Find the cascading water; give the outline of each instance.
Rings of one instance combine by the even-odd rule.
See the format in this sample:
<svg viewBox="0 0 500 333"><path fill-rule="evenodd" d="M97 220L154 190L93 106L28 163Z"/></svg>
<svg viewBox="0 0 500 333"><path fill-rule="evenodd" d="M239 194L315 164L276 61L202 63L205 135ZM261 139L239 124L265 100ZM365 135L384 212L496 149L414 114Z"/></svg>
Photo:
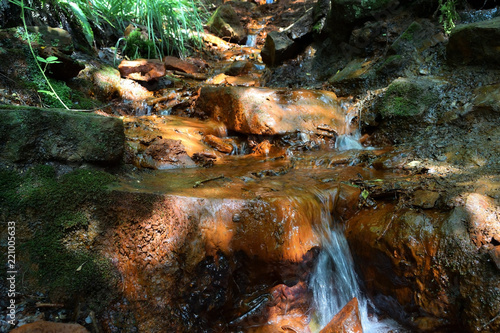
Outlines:
<svg viewBox="0 0 500 333"><path fill-rule="evenodd" d="M348 104L344 102L340 105L346 111L344 129L344 133L341 133L337 138L335 144L335 149L342 151L354 149L357 150L365 149L359 141L360 137L360 133L358 128L351 129L351 124L358 112L353 108L349 110Z"/></svg>
<svg viewBox="0 0 500 333"><path fill-rule="evenodd" d="M257 37L254 33L253 35L248 35L247 38L245 46L251 47L255 47L256 45Z"/></svg>
<svg viewBox="0 0 500 333"><path fill-rule="evenodd" d="M379 321L377 317L373 316L369 317L368 310L369 306L368 301L361 292L359 281L354 269L354 262L346 239L342 227L334 222L327 207L331 206L328 198L321 194L317 196L323 201L321 216L321 222L316 231L321 240L322 245L322 249L310 281L310 287L313 292L315 311L315 316L320 329L326 326L337 313L354 297L358 299L360 318L364 332L370 333L375 332L398 332L398 327L396 323L390 320Z"/></svg>

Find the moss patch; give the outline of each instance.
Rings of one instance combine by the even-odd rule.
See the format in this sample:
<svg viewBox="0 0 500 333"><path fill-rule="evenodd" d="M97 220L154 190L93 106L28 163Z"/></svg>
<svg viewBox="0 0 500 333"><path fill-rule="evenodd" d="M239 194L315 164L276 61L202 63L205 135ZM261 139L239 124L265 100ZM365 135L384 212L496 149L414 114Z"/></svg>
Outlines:
<svg viewBox="0 0 500 333"><path fill-rule="evenodd" d="M30 108L22 109L14 109L10 108L6 110L0 110L2 114L0 118L0 158L9 162L66 161L79 163L83 162L98 163L116 163L120 161L123 152L124 138L123 122L119 119L104 117L93 114L56 110L43 110Z"/></svg>
<svg viewBox="0 0 500 333"><path fill-rule="evenodd" d="M426 110L433 105L437 103L438 95L432 88L431 82L417 80L403 79L397 79L389 85L382 100L382 106L380 112L384 118L394 116L413 116L422 114Z"/></svg>
<svg viewBox="0 0 500 333"><path fill-rule="evenodd" d="M30 237L19 237L18 249L29 258L29 263L23 263L27 281L36 281L32 288L47 292L57 300L67 301L82 297L97 307L102 303L115 283L116 274L110 262L94 251L80 247L78 251L68 249L62 241L69 231L86 230L90 222L84 211L92 211L91 207L106 199L108 185L114 181L115 177L105 172L82 169L57 177L53 166L38 165L23 173L6 169L0 169L0 208L6 216L15 216L19 224L27 222L31 233Z"/></svg>

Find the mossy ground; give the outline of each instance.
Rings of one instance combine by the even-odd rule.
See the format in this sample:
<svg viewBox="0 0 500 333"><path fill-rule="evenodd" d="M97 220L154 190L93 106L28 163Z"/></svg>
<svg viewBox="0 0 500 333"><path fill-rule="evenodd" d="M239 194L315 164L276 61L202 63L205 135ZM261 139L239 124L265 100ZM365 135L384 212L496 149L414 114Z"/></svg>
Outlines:
<svg viewBox="0 0 500 333"><path fill-rule="evenodd" d="M53 297L55 301L70 301L81 298L97 310L104 303L116 281L116 274L110 262L94 251L80 247L78 251L67 249L62 240L73 231L84 230L88 227L90 222L85 210L104 200L107 192L106 186L114 181L116 177L104 172L85 169L79 169L57 178L55 168L45 165L37 165L24 172L20 172L9 169L0 169L0 208L3 213L2 219L16 220L19 230L29 230L28 235L19 234L17 247L20 257L27 258L27 262L20 263L19 270L24 272L26 281L34 281L29 289L46 292Z"/></svg>

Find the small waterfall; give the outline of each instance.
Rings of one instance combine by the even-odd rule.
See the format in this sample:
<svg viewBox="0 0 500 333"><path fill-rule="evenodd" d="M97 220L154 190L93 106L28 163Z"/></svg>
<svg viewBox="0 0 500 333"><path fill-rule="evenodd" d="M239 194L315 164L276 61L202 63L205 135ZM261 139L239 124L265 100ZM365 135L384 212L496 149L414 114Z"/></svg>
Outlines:
<svg viewBox="0 0 500 333"><path fill-rule="evenodd" d="M338 136L335 143L335 148L340 151L351 150L351 149L360 150L365 149L359 141L359 137L360 139L359 133L355 133L352 135L346 134Z"/></svg>
<svg viewBox="0 0 500 333"><path fill-rule="evenodd" d="M247 35L247 38L245 46L251 47L255 47L256 45L257 39L257 35Z"/></svg>
<svg viewBox="0 0 500 333"><path fill-rule="evenodd" d="M397 332L398 325L391 320L384 321L380 321L374 316L370 317L368 313L369 306L368 301L361 292L360 286L357 275L354 269L354 263L342 226L334 222L327 207L331 206L330 199L322 195L318 195L323 202L323 206L321 214L321 222L317 232L322 242L322 249L310 281L310 287L313 291L315 310L315 316L320 329L326 326L337 313L354 297L358 299L360 315L364 333L385 332Z"/></svg>
<svg viewBox="0 0 500 333"><path fill-rule="evenodd" d="M348 102L342 100L341 107L346 111L344 129L343 133L338 136L335 143L335 148L340 151L351 150L353 149L358 150L366 149L359 141L360 137L360 132L359 128L351 129L351 124L358 115L358 111L354 108L349 106Z"/></svg>

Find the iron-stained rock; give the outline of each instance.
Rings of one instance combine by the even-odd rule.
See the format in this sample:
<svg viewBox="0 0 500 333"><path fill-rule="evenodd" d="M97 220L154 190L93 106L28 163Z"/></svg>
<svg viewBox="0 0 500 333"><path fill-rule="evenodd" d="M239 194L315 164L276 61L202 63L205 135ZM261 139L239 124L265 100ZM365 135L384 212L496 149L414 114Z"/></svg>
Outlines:
<svg viewBox="0 0 500 333"><path fill-rule="evenodd" d="M216 120L224 123L228 129L247 134L272 135L281 135L298 132L315 132L318 125L328 125L335 129L337 133L343 133L344 117L344 111L340 106L335 94L327 91L274 89L266 88L226 87L203 87L196 105L200 111Z"/></svg>
<svg viewBox="0 0 500 333"><path fill-rule="evenodd" d="M363 329L361 323L361 319L359 311L358 302L357 298L355 297L345 305L334 317L327 325L327 326L320 331L320 333L363 333Z"/></svg>
<svg viewBox="0 0 500 333"><path fill-rule="evenodd" d="M134 60L123 60L118 67L121 76L130 79L140 81L147 81L155 80L165 75L165 65L162 61L155 59L138 59Z"/></svg>

